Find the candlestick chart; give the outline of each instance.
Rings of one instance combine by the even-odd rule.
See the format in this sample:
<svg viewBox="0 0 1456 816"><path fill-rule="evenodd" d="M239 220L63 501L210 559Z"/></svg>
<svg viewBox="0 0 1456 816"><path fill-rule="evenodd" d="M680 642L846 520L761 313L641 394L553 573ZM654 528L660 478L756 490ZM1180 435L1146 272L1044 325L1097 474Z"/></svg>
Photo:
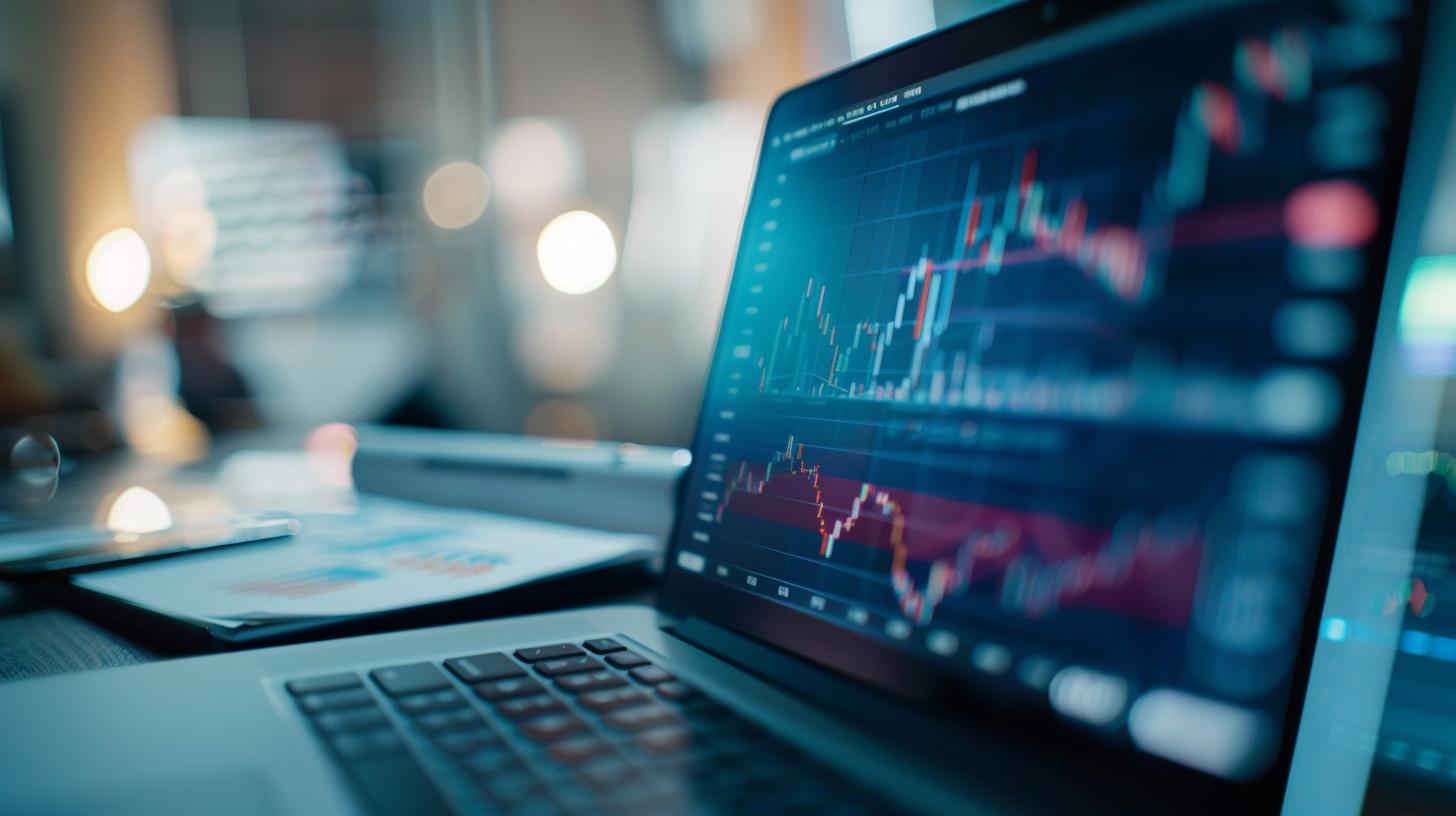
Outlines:
<svg viewBox="0 0 1456 816"><path fill-rule="evenodd" d="M808 276L791 310L785 310L753 361L760 393L976 407L1094 418L1228 424L1242 422L1258 380L1213 362L1175 365L1166 346L1148 339L1121 360L1099 359L1087 349L1107 340L1107 319L1090 319L1088 314L1110 306L1154 309L1172 249L1283 237L1289 228L1306 245L1354 247L1369 239L1377 218L1369 192L1351 180L1310 182L1288 192L1286 201L1257 201L1203 213L1213 153L1229 164L1257 167L1270 107L1301 105L1308 95L1310 53L1298 30L1282 30L1266 39L1246 38L1235 51L1233 79L1200 81L1183 96L1165 155L1152 157L1147 183L1107 187L1103 202L1088 199L1086 178L1045 179L1043 151L1067 159L1089 135L1054 126L1016 142L964 153L964 194L941 209L959 211L952 225L938 225L951 236L949 252L934 256L927 241L905 266L828 271ZM998 363L993 346L1001 336L1011 345L1031 331L1093 334L1080 347L1056 348L1036 366L1020 353ZM1036 275L1035 290L1058 284L1092 302L1091 309L1034 310L1015 277ZM1179 403L1171 394L1191 389L1208 392L1199 408ZM1332 222L1303 213L1344 212ZM975 287L958 300L958 287Z"/></svg>

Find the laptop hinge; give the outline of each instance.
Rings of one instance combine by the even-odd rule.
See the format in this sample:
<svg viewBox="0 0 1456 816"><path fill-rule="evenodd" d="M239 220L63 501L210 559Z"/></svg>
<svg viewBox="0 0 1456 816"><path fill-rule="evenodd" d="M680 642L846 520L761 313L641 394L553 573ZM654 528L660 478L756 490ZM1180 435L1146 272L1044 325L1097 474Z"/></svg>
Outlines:
<svg viewBox="0 0 1456 816"><path fill-rule="evenodd" d="M1010 811L1055 813L1083 809L1089 801L1119 802L1123 813L1159 812L1168 800L1150 794L1141 773L1108 774L1106 765L1090 758L1095 755L1082 740L1036 740L992 728L983 729L943 712L934 713L891 695L825 670L775 646L754 639L703 618L688 615L660 628L665 634L708 653L822 711L867 732L899 752L916 757L929 770L963 788L985 803L1011 794ZM1222 813L1238 797L1237 789L1229 789L1198 803L1186 803L1188 813ZM1062 785L1046 786L1046 778L1060 778Z"/></svg>

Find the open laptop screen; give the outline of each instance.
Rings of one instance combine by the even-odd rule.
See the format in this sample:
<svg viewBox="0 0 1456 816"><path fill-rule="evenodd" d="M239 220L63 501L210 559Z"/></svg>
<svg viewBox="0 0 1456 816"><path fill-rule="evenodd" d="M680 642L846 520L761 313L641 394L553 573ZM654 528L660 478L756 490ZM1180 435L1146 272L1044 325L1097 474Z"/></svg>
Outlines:
<svg viewBox="0 0 1456 816"><path fill-rule="evenodd" d="M966 66L947 68L944 39L973 35L952 30L789 94L771 115L709 385L669 573L669 587L707 596L724 586L808 616L998 694L1041 698L1062 718L1181 764L1236 780L1261 774L1278 756L1289 697L1302 675L1311 598L1324 570L1323 548L1344 481L1402 146L1414 48L1399 3L1168 4L1101 19ZM784 626L754 633L797 646Z"/></svg>

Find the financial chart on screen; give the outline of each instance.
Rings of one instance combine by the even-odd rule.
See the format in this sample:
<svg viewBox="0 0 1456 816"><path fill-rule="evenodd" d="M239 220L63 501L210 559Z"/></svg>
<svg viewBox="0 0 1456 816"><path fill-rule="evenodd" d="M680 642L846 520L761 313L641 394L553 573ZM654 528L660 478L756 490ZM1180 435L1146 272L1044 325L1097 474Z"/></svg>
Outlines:
<svg viewBox="0 0 1456 816"><path fill-rule="evenodd" d="M1045 692L1061 713L1097 726L1121 726L1140 699L1151 709L1201 700L1256 730L1284 700L1329 499L1342 472L1335 440L1357 407L1365 353L1368 250L1379 233L1391 167L1388 95L1403 45L1391 18L1341 20L1258 7L1197 19L1197 34L1164 31L1044 54L1011 69L962 68L802 122L771 121L718 344L674 566L787 605L980 676Z"/></svg>

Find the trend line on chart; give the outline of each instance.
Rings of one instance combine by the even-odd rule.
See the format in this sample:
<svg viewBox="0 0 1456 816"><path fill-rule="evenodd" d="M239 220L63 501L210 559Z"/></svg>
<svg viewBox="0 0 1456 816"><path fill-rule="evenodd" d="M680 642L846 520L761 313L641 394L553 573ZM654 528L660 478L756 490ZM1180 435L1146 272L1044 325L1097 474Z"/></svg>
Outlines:
<svg viewBox="0 0 1456 816"><path fill-rule="evenodd" d="M1110 529L1099 529L1051 515L969 503L825 475L818 464L807 461L804 444L791 436L761 467L741 460L726 483L714 517L721 524L731 511L809 530L820 536L819 556L832 562L837 544L844 541L891 550L889 580L902 615L914 623L926 624L945 600L976 582L999 579L998 603L1036 619L1072 604L1110 608L1169 623L1184 624L1189 613L1201 555L1201 538L1190 530L1129 514Z"/></svg>

